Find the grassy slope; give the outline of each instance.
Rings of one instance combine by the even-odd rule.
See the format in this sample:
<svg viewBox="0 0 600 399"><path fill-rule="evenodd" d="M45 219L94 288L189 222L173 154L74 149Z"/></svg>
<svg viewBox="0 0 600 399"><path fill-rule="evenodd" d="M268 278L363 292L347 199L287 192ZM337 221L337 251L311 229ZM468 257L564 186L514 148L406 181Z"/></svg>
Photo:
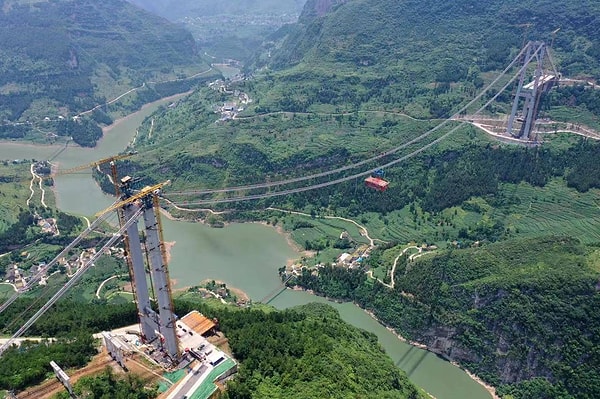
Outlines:
<svg viewBox="0 0 600 399"><path fill-rule="evenodd" d="M29 184L31 176L29 173L29 163L14 164L11 162L6 165L0 162L0 177L2 180L0 194L0 201L3 205L0 209L0 232L4 231L10 224L16 222L20 209L26 208L26 201L30 194L29 188ZM37 197L39 203L39 194Z"/></svg>

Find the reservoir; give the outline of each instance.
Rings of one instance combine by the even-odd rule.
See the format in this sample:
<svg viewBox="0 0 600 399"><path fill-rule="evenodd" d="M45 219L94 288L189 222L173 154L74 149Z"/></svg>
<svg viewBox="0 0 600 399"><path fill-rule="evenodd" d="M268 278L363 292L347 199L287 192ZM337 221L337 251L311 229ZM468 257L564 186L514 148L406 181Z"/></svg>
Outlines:
<svg viewBox="0 0 600 399"><path fill-rule="evenodd" d="M234 224L221 229L215 229L200 224L168 220L163 218L165 241L176 243L172 249L169 270L177 288L198 284L205 279L221 280L244 291L255 301L260 300L278 287L280 283L276 270L289 260L299 256L287 242L285 238L272 227L256 223ZM438 399L490 399L491 395L463 371L433 354L405 343L359 308L351 303L329 303L337 309L344 320L377 335L380 343L396 364L407 373L411 380ZM78 166L116 154L123 150L132 139L139 124L162 104L173 100L164 100L154 103L120 121L107 131L95 149L87 149L73 146L68 148L55 158L61 169ZM102 193L91 177L91 171L56 178L57 205L64 211L89 217L110 205L115 199ZM60 150L61 146L49 146L7 142L0 142L0 159L47 159ZM328 302L323 298L305 292L286 290L276 297L270 304L278 308L286 308L316 301Z"/></svg>

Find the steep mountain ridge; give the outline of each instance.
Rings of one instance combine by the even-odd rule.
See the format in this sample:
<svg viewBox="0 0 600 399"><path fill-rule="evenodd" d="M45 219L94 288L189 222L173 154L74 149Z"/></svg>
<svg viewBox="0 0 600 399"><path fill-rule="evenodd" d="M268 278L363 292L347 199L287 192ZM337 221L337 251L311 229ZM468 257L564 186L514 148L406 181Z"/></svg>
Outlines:
<svg viewBox="0 0 600 399"><path fill-rule="evenodd" d="M532 239L512 239L480 247L444 250L411 261L406 257L400 259L395 270L395 285L393 289L369 282L361 271L324 268L317 277L308 270L299 279L301 286L331 297L355 301L405 336L427 345L429 349L453 361L457 361L498 388L502 396L507 399L594 398L600 395L600 376L597 372L600 362L600 316L594 311L600 303L598 291L598 271L600 266L598 246L585 247L575 238L545 236ZM345 292L351 296L339 296Z"/></svg>
<svg viewBox="0 0 600 399"><path fill-rule="evenodd" d="M345 3L350 0L308 0L303 9L298 22L303 23L308 22L314 18L321 17L328 13L332 11L333 8Z"/></svg>
<svg viewBox="0 0 600 399"><path fill-rule="evenodd" d="M202 65L197 56L197 49L191 34L167 21L137 8L122 0L109 0L100 2L89 0L70 0L27 2L0 0L0 115L2 119L10 121L42 119L46 116L67 115L89 109L104 102L109 96L119 94L148 80L160 80L172 77L186 69L201 69Z"/></svg>
<svg viewBox="0 0 600 399"><path fill-rule="evenodd" d="M400 0L312 0L307 3L299 21L278 50L273 51L268 65L279 69L300 63L308 65L336 64L337 68L360 69L374 65L380 70L401 67L414 69L417 64L427 65L432 72L429 76L435 77L449 60L458 65L476 65L483 71L499 68L515 48L519 48L524 40L545 40L553 43L564 72L571 74L583 72L582 64L598 70L600 41L596 36L600 22L595 16L600 12L599 3L587 0L575 3L558 3L548 0L538 1L494 0L484 3L471 0L460 0L452 2Z"/></svg>

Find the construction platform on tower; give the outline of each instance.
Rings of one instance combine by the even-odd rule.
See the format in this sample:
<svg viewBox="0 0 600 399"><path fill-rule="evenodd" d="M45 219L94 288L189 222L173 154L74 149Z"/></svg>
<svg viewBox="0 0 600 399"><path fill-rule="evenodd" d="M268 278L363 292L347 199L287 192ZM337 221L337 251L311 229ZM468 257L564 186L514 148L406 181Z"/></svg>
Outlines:
<svg viewBox="0 0 600 399"><path fill-rule="evenodd" d="M161 394L159 399L174 399L179 398L208 399L214 397L219 389L217 384L237 372L237 364L234 359L214 344L211 338L217 336L217 321L209 319L195 310L176 321L176 331L181 355L177 364L173 364L163 349L162 344L163 339L159 336L155 342L145 343L141 338L140 325L134 325L109 332L98 334L97 338L103 338L103 344L113 359L126 370L129 358L136 354L141 355L151 362L162 367L164 371L168 373L172 385L162 383L160 388Z"/></svg>

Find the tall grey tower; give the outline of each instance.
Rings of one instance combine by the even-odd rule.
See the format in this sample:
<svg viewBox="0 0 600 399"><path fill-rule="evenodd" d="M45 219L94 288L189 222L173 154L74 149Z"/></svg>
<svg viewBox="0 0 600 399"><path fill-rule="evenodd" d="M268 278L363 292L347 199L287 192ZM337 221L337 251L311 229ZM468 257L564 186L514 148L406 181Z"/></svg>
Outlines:
<svg viewBox="0 0 600 399"><path fill-rule="evenodd" d="M130 188L131 178L126 177L121 180L121 187L122 199L127 202L121 208L126 220L141 209L144 222L144 230L143 241L140 235L137 221L127 229L128 259L133 289L139 317L143 342L158 344L172 361L176 362L180 357L179 344L176 332L176 318L174 314L166 254L163 241L158 200L158 188L150 187L144 188L137 194ZM151 286L156 299L158 313L151 306L146 266L148 267ZM144 260L144 251L147 259L147 266Z"/></svg>
<svg viewBox="0 0 600 399"><path fill-rule="evenodd" d="M559 81L559 76L553 64L545 42L531 41L526 44L526 49L524 63L521 69L517 88L507 126L507 134L527 140L531 140L531 132L534 126L538 114L541 95L549 90L553 85ZM528 66L535 61L535 69L532 81L525 85L525 78L528 71ZM552 68L552 73L545 72L544 67L544 61L547 57ZM515 121L521 124L515 133Z"/></svg>

